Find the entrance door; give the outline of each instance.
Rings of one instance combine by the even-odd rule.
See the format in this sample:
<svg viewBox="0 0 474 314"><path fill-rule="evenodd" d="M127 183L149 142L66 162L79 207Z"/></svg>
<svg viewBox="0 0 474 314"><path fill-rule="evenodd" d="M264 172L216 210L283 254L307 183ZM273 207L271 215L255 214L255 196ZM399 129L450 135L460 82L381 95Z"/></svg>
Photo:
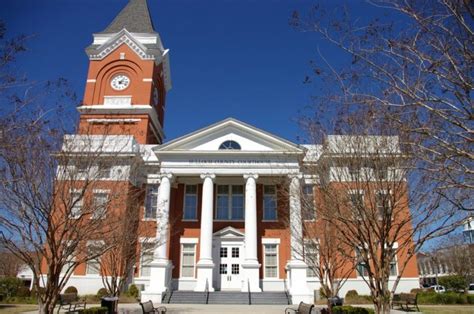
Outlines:
<svg viewBox="0 0 474 314"><path fill-rule="evenodd" d="M241 247L236 245L227 245L223 244L220 249L220 255L219 274L221 281L221 290L241 290L241 279L240 275L241 271L240 259L241 253Z"/></svg>

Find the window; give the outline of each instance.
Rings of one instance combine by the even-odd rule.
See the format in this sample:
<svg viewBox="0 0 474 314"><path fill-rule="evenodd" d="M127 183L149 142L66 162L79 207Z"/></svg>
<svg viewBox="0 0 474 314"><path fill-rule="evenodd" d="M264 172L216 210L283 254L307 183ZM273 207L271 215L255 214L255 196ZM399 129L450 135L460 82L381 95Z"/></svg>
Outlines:
<svg viewBox="0 0 474 314"><path fill-rule="evenodd" d="M243 185L217 185L217 197L216 220L244 220L244 192Z"/></svg>
<svg viewBox="0 0 474 314"><path fill-rule="evenodd" d="M367 266L362 256L362 253L359 248L356 248L356 259L357 263L356 267L358 276L360 276L364 277L368 276L368 271Z"/></svg>
<svg viewBox="0 0 474 314"><path fill-rule="evenodd" d="M316 217L315 207L314 196L314 185L307 185L303 186L303 202L302 206L303 210L303 216L304 220L314 220Z"/></svg>
<svg viewBox="0 0 474 314"><path fill-rule="evenodd" d="M241 150L241 146L237 142L230 140L224 142L219 146L219 150Z"/></svg>
<svg viewBox="0 0 474 314"><path fill-rule="evenodd" d="M359 166L357 165L351 165L348 167L349 173L349 180L354 181L358 181L360 177L360 170L361 170Z"/></svg>
<svg viewBox="0 0 474 314"><path fill-rule="evenodd" d="M146 197L145 212L144 218L149 219L155 219L157 214L158 200L158 185L154 184L152 185L148 185L147 193Z"/></svg>
<svg viewBox="0 0 474 314"><path fill-rule="evenodd" d="M185 192L184 207L183 220L196 220L197 218L197 185L186 185Z"/></svg>
<svg viewBox="0 0 474 314"><path fill-rule="evenodd" d="M377 214L379 218L379 219L383 219L387 215L391 216L391 211L390 194L385 191L378 191L375 196L375 202Z"/></svg>
<svg viewBox="0 0 474 314"><path fill-rule="evenodd" d="M376 178L374 179L379 180L381 180L382 181L387 179L388 175L388 171L387 167L381 165L377 167L376 166L374 170Z"/></svg>
<svg viewBox="0 0 474 314"><path fill-rule="evenodd" d="M239 258L239 248L237 247L233 247L232 250L232 258Z"/></svg>
<svg viewBox="0 0 474 314"><path fill-rule="evenodd" d="M181 277L194 278L195 258L195 244L182 244L182 254Z"/></svg>
<svg viewBox="0 0 474 314"><path fill-rule="evenodd" d="M277 200L276 187L273 185L265 185L264 187L263 204L264 209L263 214L263 220L277 220Z"/></svg>
<svg viewBox="0 0 474 314"><path fill-rule="evenodd" d="M221 259L222 257L226 258L228 256L227 253L227 247L221 247L220 250L220 255Z"/></svg>
<svg viewBox="0 0 474 314"><path fill-rule="evenodd" d="M362 193L358 191L352 191L354 192L350 192L349 199L350 197L350 203L352 214L355 219L363 219L364 209L364 198Z"/></svg>
<svg viewBox="0 0 474 314"><path fill-rule="evenodd" d="M308 266L307 271L307 277L317 277L317 274L315 270L318 266L319 265L319 261L318 246L316 241L314 240L310 240L306 242L305 241L305 246L304 250L305 256L305 261Z"/></svg>
<svg viewBox="0 0 474 314"><path fill-rule="evenodd" d="M219 274L223 275L222 274L226 275L227 273L227 264L220 264L219 267Z"/></svg>
<svg viewBox="0 0 474 314"><path fill-rule="evenodd" d="M108 193L102 192L94 192L93 196L94 212L91 218L94 219L105 219L106 212L108 201Z"/></svg>
<svg viewBox="0 0 474 314"><path fill-rule="evenodd" d="M394 255L391 261L390 262L390 266L389 264L390 270L390 276L396 276L398 275L397 262L397 256L395 251L394 254Z"/></svg>
<svg viewBox="0 0 474 314"><path fill-rule="evenodd" d="M265 244L264 246L265 258L264 263L265 261L265 277L268 278L277 278L278 276L278 259L277 244Z"/></svg>
<svg viewBox="0 0 474 314"><path fill-rule="evenodd" d="M231 266L231 270L232 274L239 274L240 266L239 264L232 264Z"/></svg>
<svg viewBox="0 0 474 314"><path fill-rule="evenodd" d="M99 275L100 273L100 256L98 256L91 259L89 259L86 263L86 274L91 275ZM101 250L102 243L99 241L89 241L87 245L87 253L89 257L92 257L96 255L100 254Z"/></svg>
<svg viewBox="0 0 474 314"><path fill-rule="evenodd" d="M151 267L148 265L153 261L153 257L154 251L153 252L154 244L154 243L142 243L141 246L140 270L140 276L145 277L149 277L151 273Z"/></svg>
<svg viewBox="0 0 474 314"><path fill-rule="evenodd" d="M98 172L99 178L110 178L111 174L111 167L108 165L99 165L99 174Z"/></svg>
<svg viewBox="0 0 474 314"><path fill-rule="evenodd" d="M73 191L70 193L71 201L70 218L73 219L79 219L82 213L83 197L81 192L77 191Z"/></svg>
<svg viewBox="0 0 474 314"><path fill-rule="evenodd" d="M64 254L67 255L66 260L61 270L61 274L64 274L74 267L75 256L73 253L72 241L64 241L64 246L63 251L64 249Z"/></svg>
<svg viewBox="0 0 474 314"><path fill-rule="evenodd" d="M78 162L75 166L76 173L77 177L87 177L89 173L89 169L87 163L83 162Z"/></svg>

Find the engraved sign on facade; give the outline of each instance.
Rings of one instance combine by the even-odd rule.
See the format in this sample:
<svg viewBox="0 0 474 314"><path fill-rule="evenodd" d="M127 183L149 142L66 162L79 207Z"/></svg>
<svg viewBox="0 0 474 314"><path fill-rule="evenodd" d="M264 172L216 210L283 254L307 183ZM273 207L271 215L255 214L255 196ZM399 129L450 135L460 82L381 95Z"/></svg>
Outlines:
<svg viewBox="0 0 474 314"><path fill-rule="evenodd" d="M104 105L115 106L130 106L131 104L131 96L104 96Z"/></svg>

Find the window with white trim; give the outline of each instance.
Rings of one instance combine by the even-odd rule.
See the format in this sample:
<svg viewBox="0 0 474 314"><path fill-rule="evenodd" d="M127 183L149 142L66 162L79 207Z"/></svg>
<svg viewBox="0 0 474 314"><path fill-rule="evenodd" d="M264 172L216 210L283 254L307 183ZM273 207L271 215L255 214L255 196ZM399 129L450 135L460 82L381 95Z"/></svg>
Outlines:
<svg viewBox="0 0 474 314"><path fill-rule="evenodd" d="M350 205L352 214L355 219L363 219L365 213L364 212L364 196L363 192L359 191L350 191L349 194Z"/></svg>
<svg viewBox="0 0 474 314"><path fill-rule="evenodd" d="M357 248L355 249L356 255L356 260L357 262L356 267L358 276L360 276L364 277L368 276L368 272L367 265L365 261L362 257L362 253L359 248Z"/></svg>
<svg viewBox="0 0 474 314"><path fill-rule="evenodd" d="M195 252L196 244L192 244L184 243L182 244L181 269L181 277L184 278L194 278L195 268Z"/></svg>
<svg viewBox="0 0 474 314"><path fill-rule="evenodd" d="M375 197L375 203L377 214L379 219L382 219L387 215L391 216L392 212L391 205L390 196L391 198L390 193L387 193L387 191L381 190L376 192Z"/></svg>
<svg viewBox="0 0 474 314"><path fill-rule="evenodd" d="M94 211L91 218L94 219L105 219L108 202L108 198L109 196L107 192L93 192L93 197Z"/></svg>
<svg viewBox="0 0 474 314"><path fill-rule="evenodd" d="M277 220L277 199L276 186L274 185L264 185L263 206L263 220L268 220L272 221Z"/></svg>
<svg viewBox="0 0 474 314"><path fill-rule="evenodd" d="M217 185L216 215L215 219L220 220L244 220L244 192L243 185Z"/></svg>
<svg viewBox="0 0 474 314"><path fill-rule="evenodd" d="M99 178L103 178L102 179L106 178L110 178L111 176L111 171L112 169L110 165L106 165L102 164L98 166L98 172Z"/></svg>
<svg viewBox="0 0 474 314"><path fill-rule="evenodd" d="M184 206L183 216L183 220L196 220L197 218L197 185L186 185L185 189Z"/></svg>
<svg viewBox="0 0 474 314"><path fill-rule="evenodd" d="M304 250L305 256L305 261L308 266L307 271L307 277L317 277L317 273L315 269L319 266L319 258L318 245L316 241L314 240L308 240L310 241L305 241L305 246Z"/></svg>
<svg viewBox="0 0 474 314"><path fill-rule="evenodd" d="M147 186L146 200L144 218L147 219L156 219L157 215L158 199L158 187L160 187L156 184L151 184Z"/></svg>
<svg viewBox="0 0 474 314"><path fill-rule="evenodd" d="M97 256L88 260L86 263L86 274L89 275L99 275L100 273L100 256ZM94 256L99 254L101 250L101 248L103 244L101 241L89 241L87 244L87 252L88 256Z"/></svg>
<svg viewBox="0 0 474 314"><path fill-rule="evenodd" d="M278 245L276 244L264 244L264 258L265 269L264 267L265 278L277 278L278 276Z"/></svg>
<svg viewBox="0 0 474 314"><path fill-rule="evenodd" d="M314 220L316 217L316 211L314 197L314 185L310 184L303 186L303 211L302 215L304 220Z"/></svg>
<svg viewBox="0 0 474 314"><path fill-rule="evenodd" d="M396 276L398 275L397 258L396 252L392 252L395 254L390 262L389 269L390 267L390 276ZM392 248L393 251L395 251L395 248Z"/></svg>
<svg viewBox="0 0 474 314"><path fill-rule="evenodd" d="M140 276L143 277L149 277L151 273L151 268L149 265L153 260L154 249L155 243L148 242L146 243L141 243L140 266Z"/></svg>
<svg viewBox="0 0 474 314"><path fill-rule="evenodd" d="M72 251L73 251L72 246L71 248L72 241L65 241L63 242L64 244L63 252L66 256L67 254L66 261L61 270L61 274L65 274L66 272L74 267L75 256Z"/></svg>
<svg viewBox="0 0 474 314"><path fill-rule="evenodd" d="M81 217L82 212L83 200L83 196L81 192L79 191L72 191L70 192L71 202L71 206L69 218L72 219L77 219Z"/></svg>

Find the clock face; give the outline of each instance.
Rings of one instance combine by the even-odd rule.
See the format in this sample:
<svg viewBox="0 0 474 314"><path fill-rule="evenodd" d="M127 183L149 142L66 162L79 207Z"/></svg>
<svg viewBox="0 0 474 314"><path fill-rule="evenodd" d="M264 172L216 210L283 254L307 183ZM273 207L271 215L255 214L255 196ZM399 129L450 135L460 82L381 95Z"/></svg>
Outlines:
<svg viewBox="0 0 474 314"><path fill-rule="evenodd" d="M127 76L123 74L119 74L119 75L114 76L111 81L111 87L116 90L123 90L127 88L129 86L130 82L130 78Z"/></svg>

